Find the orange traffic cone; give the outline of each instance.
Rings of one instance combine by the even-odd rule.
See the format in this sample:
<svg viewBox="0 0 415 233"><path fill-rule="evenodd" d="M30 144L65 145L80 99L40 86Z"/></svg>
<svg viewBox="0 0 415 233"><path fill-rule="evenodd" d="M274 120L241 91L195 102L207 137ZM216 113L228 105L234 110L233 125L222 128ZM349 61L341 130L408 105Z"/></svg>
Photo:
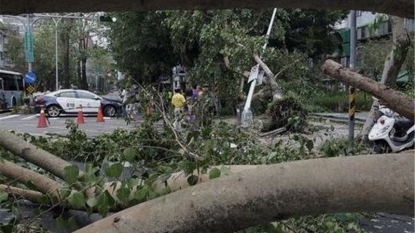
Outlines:
<svg viewBox="0 0 415 233"><path fill-rule="evenodd" d="M44 108L42 107L41 109L39 118L37 128L45 128L47 127L46 116L45 118Z"/></svg>
<svg viewBox="0 0 415 233"><path fill-rule="evenodd" d="M78 111L77 120L77 124L85 124L84 116L83 113L82 109L82 105L80 105L80 110Z"/></svg>
<svg viewBox="0 0 415 233"><path fill-rule="evenodd" d="M103 114L101 107L98 107L98 109L97 122L105 122Z"/></svg>

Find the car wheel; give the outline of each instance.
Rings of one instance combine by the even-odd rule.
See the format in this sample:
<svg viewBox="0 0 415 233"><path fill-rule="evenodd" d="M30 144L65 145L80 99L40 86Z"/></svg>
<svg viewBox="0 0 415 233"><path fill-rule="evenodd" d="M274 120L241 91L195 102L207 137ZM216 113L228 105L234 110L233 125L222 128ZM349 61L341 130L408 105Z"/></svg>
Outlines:
<svg viewBox="0 0 415 233"><path fill-rule="evenodd" d="M62 110L62 109L55 105L51 105L46 108L46 114L50 117L58 117L60 114Z"/></svg>
<svg viewBox="0 0 415 233"><path fill-rule="evenodd" d="M108 105L104 107L104 115L110 117L114 117L116 115L116 111L115 107L111 105Z"/></svg>

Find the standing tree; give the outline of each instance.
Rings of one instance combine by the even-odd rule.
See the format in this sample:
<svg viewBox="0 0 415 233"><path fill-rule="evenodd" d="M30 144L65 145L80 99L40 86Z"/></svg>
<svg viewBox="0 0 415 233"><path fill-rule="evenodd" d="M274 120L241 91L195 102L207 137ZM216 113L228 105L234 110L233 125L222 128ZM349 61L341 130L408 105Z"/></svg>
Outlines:
<svg viewBox="0 0 415 233"><path fill-rule="evenodd" d="M62 19L62 30L61 35L60 37L63 49L62 48L63 74L62 87L65 88L70 88L72 83L71 76L71 59L70 53L71 49L70 42L70 36L73 30L74 24L74 20L72 19Z"/></svg>
<svg viewBox="0 0 415 233"><path fill-rule="evenodd" d="M402 66L406 59L409 48L411 46L410 41L410 37L405 27L403 18L395 16L390 16L392 27L392 49L386 59L384 63L384 67L382 75L381 82L391 88L395 87L397 78ZM377 107L379 103L375 100L370 110L369 116L367 118L363 127L361 136L366 139L376 119L379 117L380 113Z"/></svg>

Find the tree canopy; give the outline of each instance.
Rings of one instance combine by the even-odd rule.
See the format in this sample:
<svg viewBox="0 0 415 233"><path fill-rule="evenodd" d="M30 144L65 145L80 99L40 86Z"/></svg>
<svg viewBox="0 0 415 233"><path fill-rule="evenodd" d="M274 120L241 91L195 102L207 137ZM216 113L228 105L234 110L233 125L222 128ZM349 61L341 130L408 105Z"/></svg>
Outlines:
<svg viewBox="0 0 415 233"><path fill-rule="evenodd" d="M262 53L261 48L266 41L265 35L270 21L272 10L234 9L236 10L175 11L131 12L111 14L117 18L116 22L107 24L110 29L109 35L112 52L120 70L127 73L140 83L147 83L158 80L159 76L170 76L171 68L178 64L182 64L187 71L189 80L199 84L205 83L209 84L218 83L225 79L227 84L239 81L240 74L232 71L236 69L248 70L255 64L253 53ZM279 9L269 39L269 45L263 55L271 69L277 71L290 64L295 63L281 78L289 81L300 76L305 76L307 57L317 59L322 55L334 50L332 34L335 22L347 16L345 11L303 10L285 10ZM238 92L235 88L231 92Z"/></svg>

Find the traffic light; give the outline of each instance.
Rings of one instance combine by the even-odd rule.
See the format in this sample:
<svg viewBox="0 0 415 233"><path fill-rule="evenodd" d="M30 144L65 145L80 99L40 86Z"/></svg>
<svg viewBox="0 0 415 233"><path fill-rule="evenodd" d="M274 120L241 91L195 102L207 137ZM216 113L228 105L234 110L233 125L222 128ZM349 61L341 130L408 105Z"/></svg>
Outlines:
<svg viewBox="0 0 415 233"><path fill-rule="evenodd" d="M100 22L111 22L111 23L116 21L116 18L115 17L107 16L100 16Z"/></svg>

